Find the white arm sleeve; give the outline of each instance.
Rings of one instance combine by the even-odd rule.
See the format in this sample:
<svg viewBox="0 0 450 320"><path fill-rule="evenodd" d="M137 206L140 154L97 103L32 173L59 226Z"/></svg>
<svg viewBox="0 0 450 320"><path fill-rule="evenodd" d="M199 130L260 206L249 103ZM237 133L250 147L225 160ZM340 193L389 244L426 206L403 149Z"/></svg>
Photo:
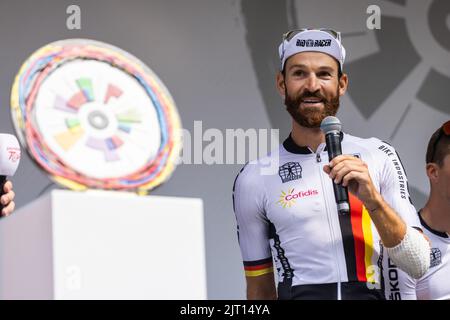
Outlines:
<svg viewBox="0 0 450 320"><path fill-rule="evenodd" d="M244 264L272 258L271 254L269 240L269 222L265 215L264 207L265 197L264 183L259 174L259 168L255 165L247 164L241 171L236 178L233 189L233 207L236 217L238 233L238 238Z"/></svg>
<svg viewBox="0 0 450 320"><path fill-rule="evenodd" d="M403 220L407 225L416 227L421 229L420 221L416 210L411 201L406 173L399 156L395 149L387 143L383 143L384 150L389 150L386 152L382 152L385 154L384 159L384 163L381 171L380 184L380 192L383 198L389 205Z"/></svg>
<svg viewBox="0 0 450 320"><path fill-rule="evenodd" d="M406 174L402 164L400 158L394 148L385 142L382 146L383 152L386 156L380 179L380 193L384 199L391 207L403 220L407 226L411 226L421 229L420 221L416 210L412 204L410 197ZM410 227L408 227L407 232L402 242L394 248L387 248L387 253L398 267L403 270L416 279L422 276L429 269L430 253L430 248L428 243L422 234L418 231Z"/></svg>
<svg viewBox="0 0 450 320"><path fill-rule="evenodd" d="M390 248L386 248L388 255L397 266L415 279L419 279L421 277L428 271L430 264L430 247L428 242L422 234L417 230L411 227L407 227L407 231L405 236L401 243L394 247Z"/></svg>

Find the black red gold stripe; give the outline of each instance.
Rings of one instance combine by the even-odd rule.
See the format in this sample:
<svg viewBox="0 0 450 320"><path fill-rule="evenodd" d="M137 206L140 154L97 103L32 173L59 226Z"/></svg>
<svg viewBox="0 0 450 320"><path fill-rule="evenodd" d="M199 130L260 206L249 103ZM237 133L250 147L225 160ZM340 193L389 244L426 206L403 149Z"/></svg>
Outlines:
<svg viewBox="0 0 450 320"><path fill-rule="evenodd" d="M373 282L378 282L378 279L374 279L375 274L374 270L375 266L372 266L373 246L372 223L369 215L362 203L357 197L349 192L350 211L350 215L340 215L339 217L346 261L348 281Z"/></svg>
<svg viewBox="0 0 450 320"><path fill-rule="evenodd" d="M273 272L273 262L271 257L265 259L253 261L244 261L244 263L245 275L249 277L260 276L269 273Z"/></svg>

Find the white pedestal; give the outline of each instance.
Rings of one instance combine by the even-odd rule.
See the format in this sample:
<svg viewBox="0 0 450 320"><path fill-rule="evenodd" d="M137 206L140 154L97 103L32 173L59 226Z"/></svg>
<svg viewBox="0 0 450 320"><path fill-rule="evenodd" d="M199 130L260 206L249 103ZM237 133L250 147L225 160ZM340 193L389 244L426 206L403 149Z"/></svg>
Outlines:
<svg viewBox="0 0 450 320"><path fill-rule="evenodd" d="M0 220L0 299L207 299L203 211L202 199L152 196L141 197L133 194L102 191L78 192L57 190L45 195L17 211L11 216Z"/></svg>

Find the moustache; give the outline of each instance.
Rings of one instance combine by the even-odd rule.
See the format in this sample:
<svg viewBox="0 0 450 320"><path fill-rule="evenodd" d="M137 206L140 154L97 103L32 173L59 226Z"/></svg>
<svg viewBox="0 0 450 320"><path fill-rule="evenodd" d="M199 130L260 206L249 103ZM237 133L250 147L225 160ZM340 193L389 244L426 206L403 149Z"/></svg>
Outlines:
<svg viewBox="0 0 450 320"><path fill-rule="evenodd" d="M296 100L298 101L302 101L308 98L317 98L321 100L326 102L327 100L324 96L319 93L321 92L315 92L305 91L305 92L299 95Z"/></svg>

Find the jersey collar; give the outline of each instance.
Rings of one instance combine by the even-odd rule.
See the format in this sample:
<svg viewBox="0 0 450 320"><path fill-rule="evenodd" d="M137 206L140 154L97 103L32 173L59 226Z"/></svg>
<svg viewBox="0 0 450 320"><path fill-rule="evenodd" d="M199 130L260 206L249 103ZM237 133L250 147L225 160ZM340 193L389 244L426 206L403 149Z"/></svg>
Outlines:
<svg viewBox="0 0 450 320"><path fill-rule="evenodd" d="M306 146L298 146L294 141L291 136L291 134L289 134L288 138L284 139L283 146L288 152L296 154L312 154L315 153ZM342 139L343 141L344 135L342 131L340 134L340 139L342 143ZM327 151L327 150L326 146L323 151Z"/></svg>
<svg viewBox="0 0 450 320"><path fill-rule="evenodd" d="M420 222L427 230L436 235L443 238L450 238L448 234L445 232L443 232L437 231L433 229L429 226L428 225L423 219L421 215L421 211L419 210L418 214L419 216Z"/></svg>

